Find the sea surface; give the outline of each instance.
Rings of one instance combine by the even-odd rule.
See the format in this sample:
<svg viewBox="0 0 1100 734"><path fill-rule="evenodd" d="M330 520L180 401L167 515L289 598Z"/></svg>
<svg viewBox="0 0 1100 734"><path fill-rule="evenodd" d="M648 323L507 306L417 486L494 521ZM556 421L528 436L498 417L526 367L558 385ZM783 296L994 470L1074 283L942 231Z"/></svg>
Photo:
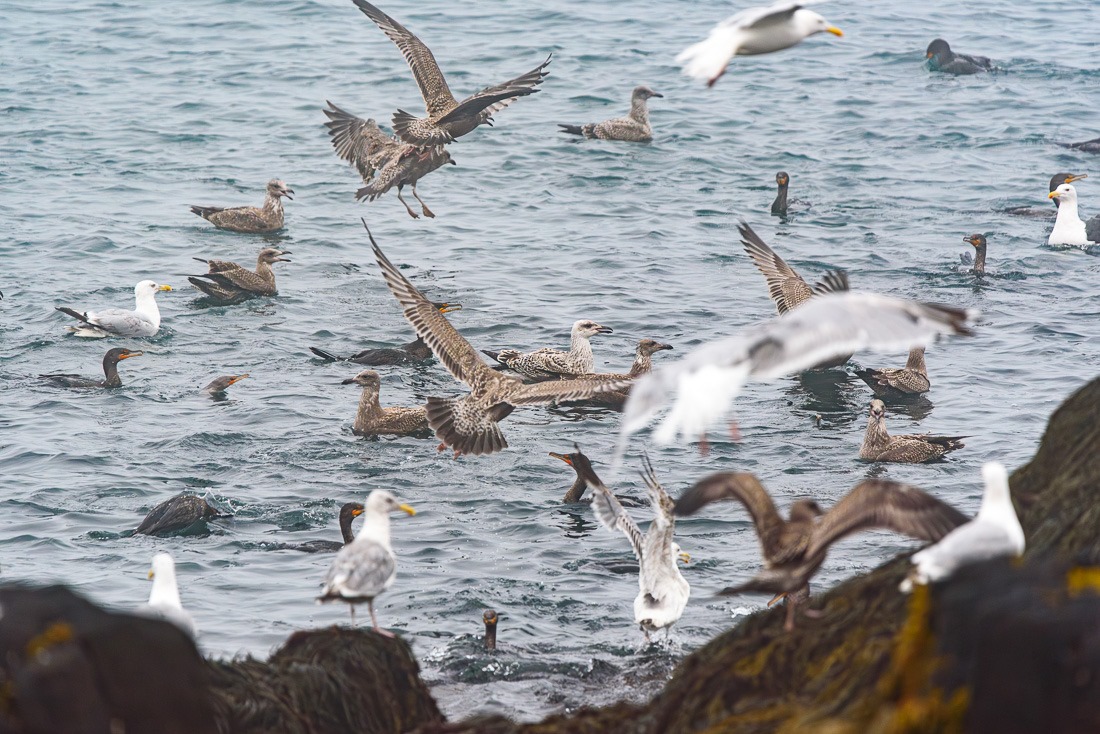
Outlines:
<svg viewBox="0 0 1100 734"><path fill-rule="evenodd" d="M331 149L321 109L326 100L386 124L394 110L423 111L410 73L396 47L347 0L196 0L192 2L14 0L0 8L0 581L69 584L99 603L130 610L147 599L149 559L160 549L174 554L184 604L195 616L207 655L266 655L294 630L349 623L347 608L313 603L331 556L278 549L278 544L337 537L337 506L385 487L420 511L392 523L400 575L378 604L380 622L409 639L448 716L498 710L523 719L655 692L681 658L765 604L766 596L715 597L716 590L752 576L760 558L747 513L728 503L677 524L693 598L669 639L647 647L632 620L636 569L626 538L598 526L588 506L560 504L574 472L546 454L580 445L618 493L645 498L637 470L644 449L673 496L714 470L752 470L771 489L781 509L800 496L831 503L868 475L913 482L970 513L979 506L981 463L996 459L1013 468L1030 459L1051 410L1098 371L1098 257L1044 245L1053 218L1008 217L1001 208L1030 204L1050 211L1046 181L1060 170L1094 175L1077 185L1084 215L1100 212L1100 159L1056 144L1100 136L1100 63L1095 52L1100 6L1094 2L830 3L818 8L845 36L820 35L780 54L740 59L711 91L681 76L673 57L738 7L725 2L456 2L390 0L380 5L428 42L458 97L526 71L554 53L544 85L450 147L458 165L433 173L418 188L438 218L411 220L392 193L368 205L352 200L360 179ZM924 401L888 407L891 431L967 435L966 448L932 465L868 465L857 460L871 394L852 369L750 385L734 406L740 442L718 426L706 457L694 447L655 447L644 432L632 439L622 471L609 469L620 415L590 408L520 408L501 425L511 447L492 457L453 459L426 439L363 440L350 433L359 388L339 384L360 367L313 358L309 345L341 352L408 342L413 335L374 264L360 217L364 216L385 252L432 298L463 303L451 321L477 348L567 346L571 322L588 317L615 329L593 341L598 368L624 372L642 336L672 343L657 364L775 313L762 278L742 251L735 226L742 217L808 280L842 267L855 287L982 310L975 337L936 343L927 353L933 388ZM271 243L294 253L277 267L279 296L208 308L184 277L204 268L192 256L253 263L258 249ZM164 326L152 340L75 339L56 307L132 307L132 286L146 277L177 288L158 297ZM282 233L268 237L223 233L189 212L188 205L257 205L273 176L295 189ZM200 493L233 515L200 535L159 539L130 534L149 509L182 490ZM653 144L583 141L557 133L556 124L596 121L625 113L631 88L644 82L665 95L652 101ZM837 545L816 581L818 591L915 546L887 533L865 533ZM435 362L382 369L384 405L410 405L463 389ZM118 391L76 391L43 384L40 372L96 373L109 346L143 349L146 356L123 363ZM939 35L960 51L990 55L1004 72L959 78L929 73L923 66L925 45ZM980 280L958 265L972 231L989 236L989 276ZM777 170L791 173L791 196L810 203L784 220L768 214ZM481 615L489 607L501 613L498 652L481 651ZM220 403L199 392L215 375L250 372ZM856 355L864 366L902 366L905 353Z"/></svg>

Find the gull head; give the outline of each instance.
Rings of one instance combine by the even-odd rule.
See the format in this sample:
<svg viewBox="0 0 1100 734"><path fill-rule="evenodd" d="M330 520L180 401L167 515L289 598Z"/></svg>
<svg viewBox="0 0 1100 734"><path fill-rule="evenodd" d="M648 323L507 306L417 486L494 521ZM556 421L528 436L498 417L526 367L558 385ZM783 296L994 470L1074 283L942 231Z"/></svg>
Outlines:
<svg viewBox="0 0 1100 734"><path fill-rule="evenodd" d="M352 377L343 380L340 384L356 384L376 392L380 391L380 377L379 373L373 370L365 370Z"/></svg>
<svg viewBox="0 0 1100 734"><path fill-rule="evenodd" d="M165 284L159 284L151 280L143 280L135 286L135 297L150 296L154 296L157 292L168 291L172 291L172 286Z"/></svg>
<svg viewBox="0 0 1100 734"><path fill-rule="evenodd" d="M796 11L793 17L794 21L805 37L824 32L830 33L841 38L844 34L840 29L832 25L823 17L817 13L803 8Z"/></svg>
<svg viewBox="0 0 1100 734"><path fill-rule="evenodd" d="M647 338L639 340L637 351L644 356L650 356L655 353L662 350L673 350L673 346Z"/></svg>
<svg viewBox="0 0 1100 734"><path fill-rule="evenodd" d="M260 251L259 256L260 261L270 264L277 262L290 262L292 261L282 256L290 254L290 251L284 251L274 248L265 248Z"/></svg>
<svg viewBox="0 0 1100 734"><path fill-rule="evenodd" d="M383 490L373 490L368 496L365 505L365 512L369 514L378 515L383 515L397 511L402 511L411 516L416 515L416 510L410 506L399 501L394 495L387 491Z"/></svg>
<svg viewBox="0 0 1100 734"><path fill-rule="evenodd" d="M594 321L581 319L575 322L572 328L572 334L586 338L592 337L597 334L608 334L613 333L613 329L601 325Z"/></svg>
<svg viewBox="0 0 1100 734"><path fill-rule="evenodd" d="M875 399L871 401L869 413L869 419L872 421L879 421L883 419L885 415L885 405L883 401L878 399Z"/></svg>
<svg viewBox="0 0 1100 734"><path fill-rule="evenodd" d="M175 565L172 556L166 552L158 552L153 558L151 567L148 573L148 579L153 580L159 577L163 579L174 579L175 575Z"/></svg>
<svg viewBox="0 0 1100 734"><path fill-rule="evenodd" d="M654 97L663 98L664 95L659 93L644 85L640 85L635 88L632 93L632 99L638 99L647 100Z"/></svg>
<svg viewBox="0 0 1100 734"><path fill-rule="evenodd" d="M268 182L266 189L268 194L277 197L285 197L291 200L293 200L294 191L288 187L284 181L277 179L273 179Z"/></svg>
<svg viewBox="0 0 1100 734"><path fill-rule="evenodd" d="M1077 202L1077 197L1075 187L1068 183L1063 183L1048 194L1048 198L1053 199L1057 198L1061 201L1068 202Z"/></svg>
<svg viewBox="0 0 1100 734"><path fill-rule="evenodd" d="M671 554L674 562L677 559L686 564L691 562L691 558L690 554L682 550L681 546L674 541L671 545Z"/></svg>
<svg viewBox="0 0 1100 734"><path fill-rule="evenodd" d="M789 518L791 522L803 522L812 521L824 514L823 511L816 501L808 499L801 499L792 503L789 510Z"/></svg>

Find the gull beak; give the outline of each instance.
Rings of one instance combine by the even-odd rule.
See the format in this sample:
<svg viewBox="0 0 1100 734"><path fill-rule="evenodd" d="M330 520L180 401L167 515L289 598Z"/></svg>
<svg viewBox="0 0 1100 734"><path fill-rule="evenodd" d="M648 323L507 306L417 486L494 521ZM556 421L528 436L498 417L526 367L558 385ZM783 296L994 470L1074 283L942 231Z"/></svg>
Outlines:
<svg viewBox="0 0 1100 734"><path fill-rule="evenodd" d="M612 328L603 326L596 329L596 333L610 334L614 333Z"/></svg>
<svg viewBox="0 0 1100 734"><path fill-rule="evenodd" d="M453 159L452 159L448 161L449 164L457 166L457 162Z"/></svg>
<svg viewBox="0 0 1100 734"><path fill-rule="evenodd" d="M151 568L148 572L147 576L148 580L152 580L154 577L154 572Z"/></svg>
<svg viewBox="0 0 1100 734"><path fill-rule="evenodd" d="M292 262L292 261L281 256L292 254L290 251L281 251L279 255L275 260L277 262Z"/></svg>
<svg viewBox="0 0 1100 734"><path fill-rule="evenodd" d="M654 93L653 91L652 96L658 98L663 98L664 96L663 94L655 92Z"/></svg>
<svg viewBox="0 0 1100 734"><path fill-rule="evenodd" d="M549 455L553 457L563 461L568 465L573 466L572 460L569 456L553 452L549 452Z"/></svg>
<svg viewBox="0 0 1100 734"><path fill-rule="evenodd" d="M1057 191L1053 191L1048 194L1048 199L1057 198L1061 197L1060 196L1059 192L1056 190Z"/></svg>
<svg viewBox="0 0 1100 734"><path fill-rule="evenodd" d="M173 289L170 285L164 284L159 286L158 287L157 291L172 291Z"/></svg>
<svg viewBox="0 0 1100 734"><path fill-rule="evenodd" d="M681 562L686 564L691 562L691 557L689 553L682 551L678 554Z"/></svg>
<svg viewBox="0 0 1100 734"><path fill-rule="evenodd" d="M439 308L440 314L446 314L451 312L458 311L462 310L462 304L453 303L445 303Z"/></svg>
<svg viewBox="0 0 1100 734"><path fill-rule="evenodd" d="M836 36L841 37L845 34L838 28L834 26L830 26L826 28L826 32L828 32Z"/></svg>
<svg viewBox="0 0 1100 734"><path fill-rule="evenodd" d="M140 351L131 352L119 356L119 360L123 360L132 357L142 356L144 352Z"/></svg>
<svg viewBox="0 0 1100 734"><path fill-rule="evenodd" d="M293 200L293 194L295 193L293 189L287 188L286 187L283 191L284 194L288 199Z"/></svg>
<svg viewBox="0 0 1100 734"><path fill-rule="evenodd" d="M675 348L671 345L667 344L662 344L658 347L658 351L663 350L672 350Z"/></svg>
<svg viewBox="0 0 1100 734"><path fill-rule="evenodd" d="M340 384L345 385L352 384L356 382L356 377L351 377L341 381Z"/></svg>
<svg viewBox="0 0 1100 734"><path fill-rule="evenodd" d="M406 504L399 504L398 508L406 513L410 516L416 516L416 510L410 506Z"/></svg>

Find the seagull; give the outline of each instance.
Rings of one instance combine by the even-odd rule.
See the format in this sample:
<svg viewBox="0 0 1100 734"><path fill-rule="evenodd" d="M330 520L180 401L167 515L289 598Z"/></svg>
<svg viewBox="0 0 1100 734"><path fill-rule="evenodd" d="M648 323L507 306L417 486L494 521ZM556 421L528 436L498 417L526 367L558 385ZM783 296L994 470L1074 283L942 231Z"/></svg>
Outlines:
<svg viewBox="0 0 1100 734"><path fill-rule="evenodd" d="M131 311L116 308L95 312L88 311L80 312L68 307L60 306L55 309L83 322L79 327L70 327L76 337L101 338L108 336L137 337L151 337L157 334L161 322L160 313L155 300L155 293L172 290L171 286L158 284L151 280L143 280L134 287L135 309Z"/></svg>
<svg viewBox="0 0 1100 734"><path fill-rule="evenodd" d="M769 6L748 8L726 19L713 28L706 39L687 48L677 56L676 61L683 64L683 74L705 82L711 87L726 71L727 66L735 56L765 54L792 47L811 35L826 32L843 37L842 31L831 25L820 15L803 7L813 1L792 2L788 0L781 0Z"/></svg>
<svg viewBox="0 0 1100 734"><path fill-rule="evenodd" d="M882 400L876 399L871 401L867 426L859 454L860 459L867 461L905 463L922 463L939 459L950 452L965 447L962 441L966 436L949 437L920 434L889 436L885 424L885 406Z"/></svg>
<svg viewBox="0 0 1100 734"><path fill-rule="evenodd" d="M832 544L855 532L875 528L883 528L925 541L937 541L968 520L962 513L916 487L896 482L873 479L860 482L827 512L823 512L816 500L802 499L791 504L788 521L782 519L770 495L753 473L725 472L710 475L684 492L675 505L676 515L690 515L711 502L728 499L742 503L752 518L764 558L766 568L745 584L725 589L719 594L731 595L749 591L762 591L776 594L769 606L784 598L788 601L784 629L792 631L798 604L809 597L809 581L823 563Z"/></svg>
<svg viewBox="0 0 1100 734"><path fill-rule="evenodd" d="M271 265L277 262L292 262L284 256L292 253L274 248L264 248L259 251L255 272L232 262L221 260L207 260L200 258L192 258L208 265L208 273L201 275L188 277L189 282L208 296L223 303L235 303L253 296L273 296L277 294L274 272Z"/></svg>
<svg viewBox="0 0 1100 734"><path fill-rule="evenodd" d="M634 89L631 96L631 109L627 116L608 120L598 123L590 123L582 125L573 125L559 124L560 132L591 138L632 142L649 142L652 138L652 130L649 120L647 100L654 97L663 98L662 94L656 92L647 86L641 85Z"/></svg>
<svg viewBox="0 0 1100 734"><path fill-rule="evenodd" d="M153 583L148 602L138 610L142 615L161 618L177 626L194 640L196 636L196 628L191 614L182 607L176 579L174 559L166 552L159 552L154 556L148 577Z"/></svg>
<svg viewBox="0 0 1100 734"><path fill-rule="evenodd" d="M631 380L585 378L525 384L518 379L493 370L478 355L477 351L459 334L435 305L406 278L381 251L368 228L367 232L377 261L388 286L402 308L406 318L455 379L470 386L471 392L459 399L428 397L426 406L429 425L441 442L440 449L452 447L456 459L461 454L485 455L502 450L508 445L497 424L517 407L585 399L597 393L620 389L630 384Z"/></svg>
<svg viewBox="0 0 1100 734"><path fill-rule="evenodd" d="M540 84L547 74L544 69L550 62L550 57L536 68L514 79L484 89L460 102L454 98L432 53L424 43L402 25L366 0L353 0L356 6L382 30L397 46L408 63L425 102L427 117L420 118L400 109L394 114L392 122L395 133L403 141L414 146L440 145L448 143L470 132L481 124L492 124L492 115L521 97L537 92L536 86Z"/></svg>
<svg viewBox="0 0 1100 734"><path fill-rule="evenodd" d="M862 369L856 369L855 373L877 394L883 394L888 396L921 394L927 392L930 388L925 358L925 346L911 348L904 368Z"/></svg>
<svg viewBox="0 0 1100 734"><path fill-rule="evenodd" d="M363 388L352 430L356 435L365 436L391 435L402 436L407 435L426 434L429 430L427 415L424 406L410 407L382 407L379 400L380 390L380 374L373 370L363 370L353 377L343 380L341 384L357 384Z"/></svg>
<svg viewBox="0 0 1100 734"><path fill-rule="evenodd" d="M593 372L593 352L589 339L596 335L613 333L612 329L591 320L583 319L574 322L571 331L571 343L568 352L546 347L526 353L522 353L514 349L505 349L498 352L483 351L483 353L512 370L530 379L539 380L557 379L589 374Z"/></svg>
<svg viewBox="0 0 1100 734"><path fill-rule="evenodd" d="M387 637L394 637L392 633L379 627L373 606L373 599L391 586L396 576L396 559L390 544L390 512L402 511L411 516L417 513L411 506L401 503L389 492L376 489L367 496L363 522L353 541L340 549L325 577L318 603L342 601L348 604L354 626L354 605L367 601L374 632Z"/></svg>
<svg viewBox="0 0 1100 734"><path fill-rule="evenodd" d="M46 379L62 387L77 388L110 388L121 387L122 383L119 376L117 368L119 361L144 355L142 351L133 351L123 348L115 348L110 350L105 355L102 362L105 379L99 380L92 378L87 378L77 375L56 373L39 375L41 379Z"/></svg>
<svg viewBox="0 0 1100 734"><path fill-rule="evenodd" d="M639 562L639 592L634 602L635 622L645 634L646 643L650 641L650 633L662 629L668 631L681 617L689 597L690 587L677 566L677 558L687 563L691 559L673 540L675 519L673 513L674 503L657 479L651 464L646 457L643 473L655 518L644 535L611 491L602 483L587 460L575 462L574 467L593 492L592 506L596 517L606 529L622 531L631 543L635 555ZM578 446L577 455L583 456Z"/></svg>
<svg viewBox="0 0 1100 734"><path fill-rule="evenodd" d="M675 397L673 407L653 434L658 443L671 443L678 437L705 437L705 430L720 417L748 380L770 380L812 367L822 361L865 348L881 350L901 349L928 343L941 334L971 335L968 323L978 316L975 311L901 299L877 294L844 292L818 295L792 311L743 330L740 334L702 345L677 362L655 370L635 381L624 410L619 450L624 446L626 437L647 425Z"/></svg>
<svg viewBox="0 0 1100 734"><path fill-rule="evenodd" d="M915 585L923 585L948 578L962 566L1001 556L1019 557L1025 549L1025 537L1012 503L1007 472L1002 463L988 462L983 465L982 474L985 486L981 507L977 516L949 533L937 543L914 554L911 559L913 566L908 576L900 585L901 591L909 593Z"/></svg>
<svg viewBox="0 0 1100 734"><path fill-rule="evenodd" d="M221 229L243 233L268 233L276 231L284 227L284 213L281 197L293 200L294 191L279 179L273 179L267 183L265 201L261 207L244 206L231 208L196 206L191 206L191 212L205 219Z"/></svg>
<svg viewBox="0 0 1100 734"><path fill-rule="evenodd" d="M1059 202L1056 221L1048 239L1048 246L1086 246L1094 243L1093 237L1100 239L1100 216L1091 220L1097 224L1091 233L1085 222L1080 219L1078 212L1078 199L1076 189L1072 184L1064 183L1049 193L1048 198L1057 198Z"/></svg>

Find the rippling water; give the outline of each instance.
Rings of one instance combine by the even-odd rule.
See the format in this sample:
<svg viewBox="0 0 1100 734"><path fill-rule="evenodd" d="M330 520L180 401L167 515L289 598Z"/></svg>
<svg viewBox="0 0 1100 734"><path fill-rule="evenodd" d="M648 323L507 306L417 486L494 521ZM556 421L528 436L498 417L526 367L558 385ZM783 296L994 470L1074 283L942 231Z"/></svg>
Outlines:
<svg viewBox="0 0 1100 734"><path fill-rule="evenodd" d="M346 609L311 603L330 558L271 548L274 543L337 537L335 508L378 487L390 488L421 511L393 528L400 577L379 603L380 621L409 637L449 716L491 707L522 717L652 692L681 658L766 599L715 599L714 591L753 572L759 553L745 513L727 504L678 525L694 596L667 646L644 648L631 619L636 580L626 539L598 527L587 508L559 504L573 472L545 452L569 450L575 440L605 469L619 416L594 410L523 409L503 423L511 449L488 458L453 461L425 439L360 440L349 431L359 390L337 384L357 367L312 359L310 344L341 351L406 342L411 332L377 273L358 218L365 215L383 248L428 294L465 304L452 321L478 348L566 346L571 322L590 317L616 329L594 343L599 367L623 371L643 335L676 345L660 362L774 312L762 279L741 251L734 224L741 216L810 280L830 266L848 269L854 287L982 309L978 337L936 345L927 356L934 387L925 404L890 409L891 430L972 435L965 449L936 465L871 467L856 460L870 392L844 372L751 386L736 404L742 442L718 442L705 459L689 448L650 449L657 471L673 494L715 469L756 471L783 506L802 495L834 500L868 473L912 481L972 512L980 500L979 465L994 458L1014 467L1029 458L1051 409L1097 370L1097 257L1044 247L1050 220L1007 217L997 210L1013 204L1046 205L1047 178L1057 170L1095 171L1096 158L1054 144L1094 137L1100 87L1092 34L1100 22L1096 3L928 3L901 11L881 3L831 3L822 10L847 36L818 38L776 56L741 59L709 93L680 77L672 57L731 10L727 2L537 3L387 2L382 6L429 42L459 96L527 70L555 52L542 92L519 102L451 148L459 166L431 174L419 189L439 218L413 222L392 195L366 206L353 203L358 177L331 152L320 110L325 100L384 122L397 107L419 111L420 99L397 49L347 1L15 2L0 6L2 270L0 274L0 455L3 579L69 583L100 602L131 609L149 593L145 573L155 549L170 550L207 654L265 654L293 629L347 622ZM127 306L135 282L146 277L178 286L159 300L165 324L156 339L133 342L146 356L123 364L121 390L79 393L39 384L39 372L97 373L106 343L72 338L55 306ZM203 308L184 278L210 256L250 262L268 240L293 252L293 264L278 266L280 296L231 307ZM296 189L284 232L270 239L219 232L188 212L188 204L259 204L264 183L278 175ZM128 537L147 510L181 490L201 491L237 514L202 537ZM556 133L555 123L594 121L621 114L638 82L665 94L652 103L652 145L579 142ZM909 547L887 534L866 534L840 544L820 573L820 589ZM440 366L383 368L383 403L407 404L460 390ZM935 35L996 60L1007 72L957 79L922 69L924 47ZM992 276L980 281L956 268L964 234L988 233ZM792 195L813 205L784 222L768 215L775 171L792 175ZM500 652L483 655L477 637L484 608L501 611ZM253 375L217 404L197 391L214 376L244 371ZM1078 185L1084 213L1100 210L1099 175ZM619 492L645 496L632 466L614 481ZM905 354L861 356L867 366L901 366Z"/></svg>

